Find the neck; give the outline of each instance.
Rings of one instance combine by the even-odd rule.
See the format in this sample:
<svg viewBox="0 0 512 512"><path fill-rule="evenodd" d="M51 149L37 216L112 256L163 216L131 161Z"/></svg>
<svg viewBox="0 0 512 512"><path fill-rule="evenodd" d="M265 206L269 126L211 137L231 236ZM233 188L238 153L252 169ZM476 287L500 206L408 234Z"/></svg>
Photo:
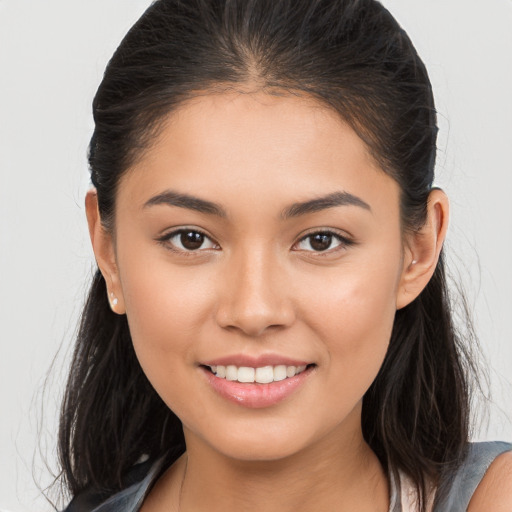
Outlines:
<svg viewBox="0 0 512 512"><path fill-rule="evenodd" d="M373 452L365 442L360 429L347 435L337 433L327 436L312 446L283 459L266 461L247 461L235 460L216 451L191 433L186 431L187 445L186 460L182 464L181 480L176 474L175 481L181 481L179 512L199 511L220 512L240 511L249 512L309 512L321 510L342 512L351 510L387 512L389 503L387 480L381 466Z"/></svg>

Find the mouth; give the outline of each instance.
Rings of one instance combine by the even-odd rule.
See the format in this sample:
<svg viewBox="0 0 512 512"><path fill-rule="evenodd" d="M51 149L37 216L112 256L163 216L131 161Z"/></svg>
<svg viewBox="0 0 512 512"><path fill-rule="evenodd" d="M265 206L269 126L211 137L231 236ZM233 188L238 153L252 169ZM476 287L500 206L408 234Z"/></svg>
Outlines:
<svg viewBox="0 0 512 512"><path fill-rule="evenodd" d="M253 368L255 367L228 365L201 365L207 370L220 379L224 379L228 381L243 383L248 384L254 383L259 384L268 384L283 381L294 377L304 372L315 365L311 364L298 366L288 365L270 365Z"/></svg>
<svg viewBox="0 0 512 512"><path fill-rule="evenodd" d="M274 406L295 394L310 378L315 372L316 364L287 365L283 364L260 366L238 366L230 364L215 364L211 363L200 365L202 372L213 391L223 398L240 406L256 409Z"/></svg>

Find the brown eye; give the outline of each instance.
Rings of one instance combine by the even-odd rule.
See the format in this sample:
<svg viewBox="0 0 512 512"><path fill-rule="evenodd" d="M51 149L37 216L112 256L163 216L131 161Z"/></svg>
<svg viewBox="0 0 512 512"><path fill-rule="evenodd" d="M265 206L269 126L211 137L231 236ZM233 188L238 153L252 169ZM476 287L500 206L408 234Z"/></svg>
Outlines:
<svg viewBox="0 0 512 512"><path fill-rule="evenodd" d="M296 248L297 249L302 251L315 252L321 253L349 246L353 243L349 240L336 233L328 231L319 231L321 232L312 233L304 237L297 243Z"/></svg>
<svg viewBox="0 0 512 512"><path fill-rule="evenodd" d="M202 233L197 232L193 231L183 231L180 236L180 240L181 244L185 249L190 250L194 250L198 249L203 245L205 237Z"/></svg>
<svg viewBox="0 0 512 512"><path fill-rule="evenodd" d="M171 247L174 251L183 252L196 252L201 250L218 249L218 245L202 232L191 229L180 229L169 234L161 238L160 241Z"/></svg>
<svg viewBox="0 0 512 512"><path fill-rule="evenodd" d="M324 251L330 248L332 243L332 235L328 234L316 234L310 237L310 245L313 250L318 251Z"/></svg>

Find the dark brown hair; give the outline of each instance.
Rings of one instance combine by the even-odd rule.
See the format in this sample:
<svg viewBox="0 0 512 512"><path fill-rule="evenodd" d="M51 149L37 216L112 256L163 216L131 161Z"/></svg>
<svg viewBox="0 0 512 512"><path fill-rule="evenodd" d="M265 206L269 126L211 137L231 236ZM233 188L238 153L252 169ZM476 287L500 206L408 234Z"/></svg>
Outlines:
<svg viewBox="0 0 512 512"><path fill-rule="evenodd" d="M427 201L433 184L436 149L436 114L429 77L408 36L381 4L373 0L159 0L154 2L124 38L108 65L93 104L95 127L89 154L92 183L96 187L102 220L107 229L115 229L114 207L119 180L153 142L163 118L184 101L204 90L220 91L248 86L255 90L304 94L332 107L358 133L379 165L401 186L401 213L404 230L417 230L425 222ZM463 456L468 436L469 409L467 371L473 367L453 327L442 255L431 281L416 300L396 314L389 350L378 375L364 397L362 420L364 437L387 469L396 475L400 469L413 479L424 501L427 479L436 482L444 468L457 464ZM170 452L169 463L185 449L180 421L154 391L141 370L133 349L126 318L110 312L104 279L97 270L84 310L61 415L59 450L64 479L73 495L87 487L112 491L120 488L122 477L143 453L154 459Z"/></svg>

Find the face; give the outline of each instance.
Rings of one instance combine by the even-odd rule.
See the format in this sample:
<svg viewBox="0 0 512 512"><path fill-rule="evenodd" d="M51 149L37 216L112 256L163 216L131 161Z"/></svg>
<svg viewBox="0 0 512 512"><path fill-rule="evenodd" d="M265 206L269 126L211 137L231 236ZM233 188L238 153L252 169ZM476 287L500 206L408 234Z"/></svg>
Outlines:
<svg viewBox="0 0 512 512"><path fill-rule="evenodd" d="M360 427L360 406L363 395L377 375L389 343L403 268L404 247L400 225L398 184L377 167L360 139L335 113L304 97L225 93L198 97L170 115L156 143L122 179L117 196L115 242L117 293L128 319L134 345L143 370L160 396L182 420L188 440L198 439L226 456L247 460L266 460L289 456L332 436L353 435Z"/></svg>

